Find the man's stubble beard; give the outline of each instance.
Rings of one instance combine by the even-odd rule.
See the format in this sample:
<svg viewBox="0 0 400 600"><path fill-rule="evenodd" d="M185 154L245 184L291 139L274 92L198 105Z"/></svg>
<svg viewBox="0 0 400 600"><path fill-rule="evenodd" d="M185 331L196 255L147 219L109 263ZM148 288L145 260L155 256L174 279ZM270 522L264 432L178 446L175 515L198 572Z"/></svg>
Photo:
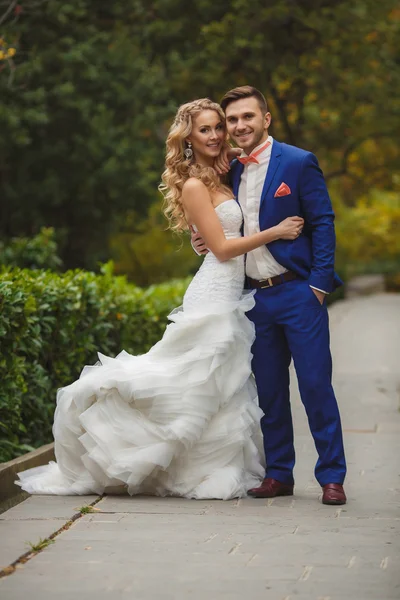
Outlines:
<svg viewBox="0 0 400 600"><path fill-rule="evenodd" d="M254 149L255 148L261 144L264 136L264 134L266 134L265 141L268 137L268 130L263 130L260 134L257 140L254 140L250 145L246 147L242 145L240 145L240 142L235 140L232 136L228 136L230 137L230 141L234 143L237 147L242 148L243 150L246 154L250 154Z"/></svg>

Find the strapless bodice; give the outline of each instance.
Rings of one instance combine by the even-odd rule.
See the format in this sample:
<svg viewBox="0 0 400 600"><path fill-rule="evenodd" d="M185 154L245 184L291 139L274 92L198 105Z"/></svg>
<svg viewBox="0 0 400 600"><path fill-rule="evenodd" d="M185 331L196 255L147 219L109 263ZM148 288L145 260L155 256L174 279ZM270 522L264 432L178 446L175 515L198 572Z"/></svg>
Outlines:
<svg viewBox="0 0 400 600"><path fill-rule="evenodd" d="M234 198L220 203L215 209L215 210L220 221L226 238L236 238L241 236L241 230L243 218L241 208Z"/></svg>
<svg viewBox="0 0 400 600"><path fill-rule="evenodd" d="M183 304L184 310L200 309L206 303L219 303L234 302L240 299L243 291L244 279L244 257L240 256L223 262L219 261L211 251L205 257L203 263L190 284L184 298ZM220 204L214 209L221 223L226 239L240 238L243 217L239 204L232 198Z"/></svg>

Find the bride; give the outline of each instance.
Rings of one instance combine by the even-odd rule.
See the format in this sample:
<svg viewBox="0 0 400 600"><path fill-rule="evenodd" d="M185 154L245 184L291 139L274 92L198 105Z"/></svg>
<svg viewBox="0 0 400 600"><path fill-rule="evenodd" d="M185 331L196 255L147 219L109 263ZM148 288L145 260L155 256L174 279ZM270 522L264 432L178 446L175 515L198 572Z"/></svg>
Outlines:
<svg viewBox="0 0 400 600"><path fill-rule="evenodd" d="M208 99L201 99L183 105L179 108L167 138L166 168L162 176L167 215L172 229L179 231L193 227L202 235L209 251L185 294L182 307L173 311L163 338L145 355L134 356L122 351L115 359L99 354L100 363L83 369L79 379L58 391L53 430L57 461L19 473L18 485L31 494L100 494L121 485L131 494L172 495L200 499L212 498L227 499L246 495L247 489L258 485L264 476L262 445L259 423L262 413L258 406L256 390L251 371L251 348L254 338L254 327L244 314L254 306L253 293L243 294L245 253L279 238L295 239L303 223L298 217L288 218L277 226L248 237L241 237L242 212L230 189L212 168L226 141L225 118L221 107Z"/></svg>

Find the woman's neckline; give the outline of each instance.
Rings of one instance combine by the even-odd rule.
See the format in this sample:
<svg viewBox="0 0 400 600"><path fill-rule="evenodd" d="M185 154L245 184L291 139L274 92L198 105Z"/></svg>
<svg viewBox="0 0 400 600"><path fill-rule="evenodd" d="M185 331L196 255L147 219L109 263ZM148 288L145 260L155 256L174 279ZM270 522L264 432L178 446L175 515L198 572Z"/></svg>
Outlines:
<svg viewBox="0 0 400 600"><path fill-rule="evenodd" d="M232 199L225 200L217 205L215 207L214 205L214 210L215 210L222 205L227 203L230 202L234 201L236 202L235 198L230 198Z"/></svg>

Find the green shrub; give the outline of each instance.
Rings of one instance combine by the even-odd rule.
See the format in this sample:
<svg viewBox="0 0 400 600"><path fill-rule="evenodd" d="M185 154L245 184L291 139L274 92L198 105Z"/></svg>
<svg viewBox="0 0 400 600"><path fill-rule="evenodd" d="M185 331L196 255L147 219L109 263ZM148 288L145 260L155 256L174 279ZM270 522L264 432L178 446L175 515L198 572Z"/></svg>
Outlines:
<svg viewBox="0 0 400 600"><path fill-rule="evenodd" d="M106 265L101 275L77 270L59 274L48 271L14 269L0 273L0 462L8 460L21 453L51 440L51 430L57 389L70 383L77 378L84 365L96 363L96 351L113 356L123 349L132 354L139 354L148 350L162 335L166 325L168 313L181 302L188 280L175 281L143 290L128 283L124 277L114 277Z"/></svg>
<svg viewBox="0 0 400 600"><path fill-rule="evenodd" d="M15 267L34 269L49 269L56 270L63 264L58 254L58 248L53 228L42 228L38 234L32 237L26 237L12 238L7 244L0 240L0 264Z"/></svg>
<svg viewBox="0 0 400 600"><path fill-rule="evenodd" d="M350 207L345 206L339 197L335 197L337 246L336 257L336 264L341 273L348 279L356 275L372 273L383 273L393 280L400 274L400 196L394 192L387 192L371 190L368 195L358 198L354 206Z"/></svg>

